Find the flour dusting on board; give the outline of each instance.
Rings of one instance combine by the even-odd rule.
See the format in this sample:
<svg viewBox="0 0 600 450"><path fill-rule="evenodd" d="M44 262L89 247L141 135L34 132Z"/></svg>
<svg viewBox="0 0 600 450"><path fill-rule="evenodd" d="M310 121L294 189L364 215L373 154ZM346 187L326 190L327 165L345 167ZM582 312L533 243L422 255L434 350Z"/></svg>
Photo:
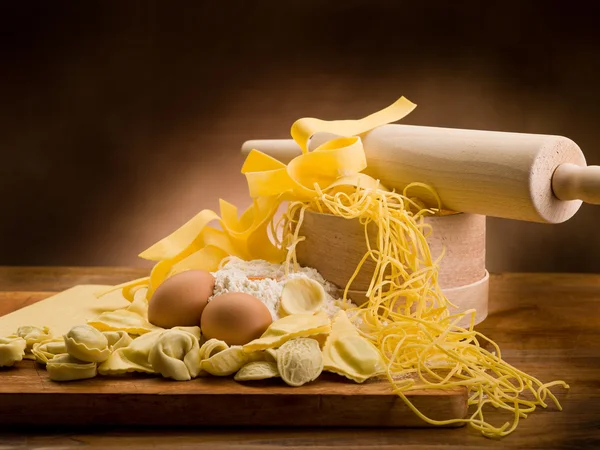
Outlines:
<svg viewBox="0 0 600 450"><path fill-rule="evenodd" d="M306 278L314 280L322 285L326 294L325 301L322 308L331 317L340 310L337 290L335 286L324 279L314 268L306 267L300 267L297 272L285 274L285 265L275 264L262 260L245 261L236 257L229 257L217 272L212 272L215 278L215 284L213 295L209 300L216 296L231 292L244 292L257 298L267 306L274 320L279 319L279 304L283 288L287 280L294 278Z"/></svg>

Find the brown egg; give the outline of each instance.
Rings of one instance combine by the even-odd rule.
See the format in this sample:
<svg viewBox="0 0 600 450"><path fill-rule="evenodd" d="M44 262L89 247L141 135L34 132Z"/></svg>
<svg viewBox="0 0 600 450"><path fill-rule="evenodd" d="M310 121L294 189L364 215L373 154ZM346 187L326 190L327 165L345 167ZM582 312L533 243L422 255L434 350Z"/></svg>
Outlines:
<svg viewBox="0 0 600 450"><path fill-rule="evenodd" d="M253 340L260 337L272 322L271 314L267 307L257 298L245 293L233 292L214 297L206 307L201 319L201 326L202 334L208 339L214 338L225 341L228 345L244 345Z"/></svg>
<svg viewBox="0 0 600 450"><path fill-rule="evenodd" d="M148 310L148 320L154 325L165 328L171 328L175 326L198 326L209 298L213 293L215 280L211 273L201 270L190 270L175 275L166 279L156 290L150 300Z"/></svg>

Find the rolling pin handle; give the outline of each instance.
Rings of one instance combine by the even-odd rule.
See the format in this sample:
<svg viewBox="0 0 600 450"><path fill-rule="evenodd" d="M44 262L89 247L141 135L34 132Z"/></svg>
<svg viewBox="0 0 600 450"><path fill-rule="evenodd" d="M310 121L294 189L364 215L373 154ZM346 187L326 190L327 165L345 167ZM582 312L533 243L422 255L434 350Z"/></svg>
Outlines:
<svg viewBox="0 0 600 450"><path fill-rule="evenodd" d="M556 197L563 201L574 200L579 200L591 204L600 204L600 166L581 166L569 163L565 163L558 166L553 175L552 180L552 188Z"/></svg>

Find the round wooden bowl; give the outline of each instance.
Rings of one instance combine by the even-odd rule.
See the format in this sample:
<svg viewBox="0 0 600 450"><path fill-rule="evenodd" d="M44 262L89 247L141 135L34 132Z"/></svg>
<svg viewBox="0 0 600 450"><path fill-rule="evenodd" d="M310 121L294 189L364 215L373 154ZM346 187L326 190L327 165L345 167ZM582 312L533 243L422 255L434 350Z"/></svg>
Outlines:
<svg viewBox="0 0 600 450"><path fill-rule="evenodd" d="M489 276L485 267L485 216L461 213L447 213L440 216L425 217L425 222L431 225L433 231L427 239L433 259L440 255L445 246L445 255L441 261L438 280L441 288L450 301L459 308L454 312L459 312L473 308L477 310L476 323L481 322L487 314ZM303 266L314 267L327 280L343 290L367 251L364 227L357 218L351 220L329 214L306 211L300 232L305 239L296 246L297 261ZM348 295L354 302L360 305L366 301L365 293L371 281L376 264L369 258L351 285ZM368 234L373 248L377 232L376 225L370 224Z"/></svg>

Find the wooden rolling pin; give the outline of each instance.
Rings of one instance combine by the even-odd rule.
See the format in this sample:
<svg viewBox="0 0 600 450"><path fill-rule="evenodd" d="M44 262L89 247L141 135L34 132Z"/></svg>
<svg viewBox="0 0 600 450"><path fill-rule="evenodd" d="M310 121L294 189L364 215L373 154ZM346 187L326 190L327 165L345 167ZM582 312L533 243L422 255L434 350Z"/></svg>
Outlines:
<svg viewBox="0 0 600 450"><path fill-rule="evenodd" d="M520 220L549 223L559 223L567 220L575 214L583 201L600 205L600 166L586 166L586 160L578 145L569 139L561 136L469 130L391 124L377 128L361 136L369 166L364 172L378 179L386 186L400 191L411 182L427 183L435 188L445 208L456 211ZM245 155L252 149L260 150L286 163L302 152L293 140L251 140L243 144L242 151ZM324 138L317 135L311 139L310 149L314 149ZM426 201L433 202L430 196Z"/></svg>

